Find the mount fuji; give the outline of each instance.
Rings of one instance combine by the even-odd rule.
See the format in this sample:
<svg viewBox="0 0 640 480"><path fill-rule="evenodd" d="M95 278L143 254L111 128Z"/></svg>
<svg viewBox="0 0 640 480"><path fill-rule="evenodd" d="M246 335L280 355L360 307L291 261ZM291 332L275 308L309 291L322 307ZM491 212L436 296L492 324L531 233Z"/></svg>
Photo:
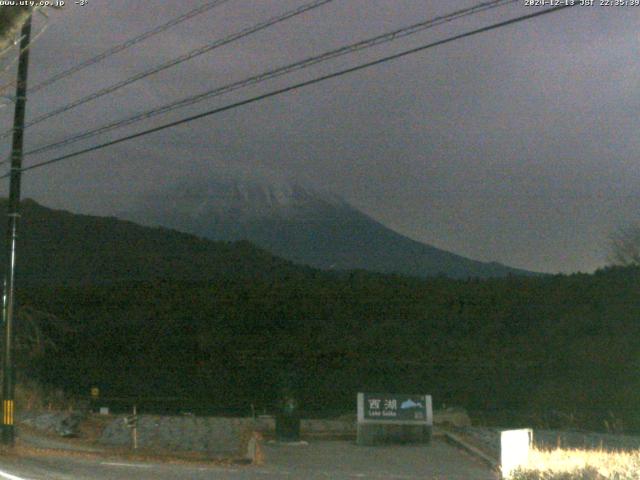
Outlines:
<svg viewBox="0 0 640 480"><path fill-rule="evenodd" d="M213 240L233 241L247 240L287 260L321 269L342 270L357 269L422 277L444 275L454 278L485 277L499 277L511 274L528 275L533 273L492 262L476 261L411 239L390 229L335 195L269 175L225 172L203 182L179 185L161 193L147 194L140 198L130 211L121 213L118 217L148 226L162 226Z"/></svg>

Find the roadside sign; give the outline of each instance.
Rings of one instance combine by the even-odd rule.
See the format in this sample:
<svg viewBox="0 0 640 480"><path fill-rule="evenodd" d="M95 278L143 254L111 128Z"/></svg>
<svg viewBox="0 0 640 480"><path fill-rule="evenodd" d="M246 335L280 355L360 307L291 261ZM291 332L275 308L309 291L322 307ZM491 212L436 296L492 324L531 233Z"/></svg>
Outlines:
<svg viewBox="0 0 640 480"><path fill-rule="evenodd" d="M90 393L92 398L95 399L99 398L100 394L100 392L99 388L94 386L94 387L91 388Z"/></svg>
<svg viewBox="0 0 640 480"><path fill-rule="evenodd" d="M358 423L375 423L404 424L408 425L415 424L421 424L430 426L433 424L432 403L431 395L392 394L388 393L358 393Z"/></svg>
<svg viewBox="0 0 640 480"><path fill-rule="evenodd" d="M127 416L122 420L124 420L124 424L129 428L136 428L137 426L138 420L138 416L136 415L129 415L131 416Z"/></svg>

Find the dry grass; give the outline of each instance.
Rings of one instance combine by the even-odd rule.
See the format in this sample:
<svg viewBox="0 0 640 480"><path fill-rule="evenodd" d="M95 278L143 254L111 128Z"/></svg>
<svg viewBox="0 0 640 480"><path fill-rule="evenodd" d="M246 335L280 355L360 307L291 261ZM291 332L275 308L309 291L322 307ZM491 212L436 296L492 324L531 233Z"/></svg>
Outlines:
<svg viewBox="0 0 640 480"><path fill-rule="evenodd" d="M626 452L615 452L600 450L571 450L565 449L545 450L531 449L528 467L513 474L511 478L517 480L604 480L612 479L619 480L640 480L640 451Z"/></svg>

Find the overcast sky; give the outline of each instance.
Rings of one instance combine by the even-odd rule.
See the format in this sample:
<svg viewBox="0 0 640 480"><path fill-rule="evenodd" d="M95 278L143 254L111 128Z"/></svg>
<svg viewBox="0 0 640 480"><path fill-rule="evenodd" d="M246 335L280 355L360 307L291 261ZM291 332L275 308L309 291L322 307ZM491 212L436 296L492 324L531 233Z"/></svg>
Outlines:
<svg viewBox="0 0 640 480"><path fill-rule="evenodd" d="M122 144L46 168L24 173L23 194L45 205L83 213L112 214L122 210L142 192L154 192L191 179L203 179L225 165L260 166L330 190L388 226L412 238L472 258L545 272L592 271L606 263L608 235L617 227L640 221L640 137L637 133L640 108L640 7L596 7L576 7L444 45L418 54ZM26 130L27 149L278 66L346 44L474 4L481 0L336 0L327 5L185 63ZM190 50L299 5L306 0L232 0L29 97L27 120ZM69 1L63 10L49 12L47 27L32 46L29 81L31 85L202 4L204 0L135 1L127 0L90 0L85 7ZM485 12L434 29L138 124L72 147L25 159L25 165L87 146L312 77L536 10L522 2ZM12 107L0 109L0 127L11 127ZM13 79L14 69L2 73L2 84ZM46 23L38 16L33 27L38 32Z"/></svg>

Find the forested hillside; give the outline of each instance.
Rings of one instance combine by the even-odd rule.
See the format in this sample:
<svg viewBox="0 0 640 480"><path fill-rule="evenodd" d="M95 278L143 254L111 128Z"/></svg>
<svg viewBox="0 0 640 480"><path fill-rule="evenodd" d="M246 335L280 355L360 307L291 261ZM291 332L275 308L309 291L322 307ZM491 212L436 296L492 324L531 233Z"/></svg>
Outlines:
<svg viewBox="0 0 640 480"><path fill-rule="evenodd" d="M324 414L353 411L356 391L432 392L436 405L452 404L512 422L551 424L555 422L600 429L613 423L640 430L640 294L640 268L614 268L588 275L517 277L483 280L422 279L362 272L326 272L292 264L246 243L214 242L164 229L143 227L111 218L73 215L24 202L18 252L19 354L22 375L83 396L96 384L107 397L179 398L180 409L248 414L250 408L273 410L284 388L295 389L307 414Z"/></svg>
<svg viewBox="0 0 640 480"><path fill-rule="evenodd" d="M418 392L432 392L436 404L454 404L514 422L550 424L558 423L600 429L613 419L623 420L626 428L640 428L640 416L635 407L640 401L640 328L639 269L627 268L582 275L476 281L433 280L425 281L357 272L340 276L317 272L266 276L256 279L241 276L196 283L165 281L86 287L52 287L22 290L21 304L53 314L69 328L60 336L51 321L48 332L57 348L33 360L28 370L44 381L84 394L93 383L101 386L106 395L177 396L189 400L191 406L214 407L247 413L250 405L273 410L283 386L295 388L306 411L317 414L353 411L355 394L359 390Z"/></svg>
<svg viewBox="0 0 640 480"><path fill-rule="evenodd" d="M144 227L114 218L74 214L69 212L49 209L27 199L22 203L18 237L18 255L17 277L20 284L27 285L44 284L48 285L71 284L92 285L128 281L150 281L158 279L168 279L184 281L202 281L229 276L269 276L273 271L284 272L305 270L245 242L215 242L169 229ZM6 222L0 222L0 238L5 239ZM6 199L0 202L0 211L6 210Z"/></svg>

